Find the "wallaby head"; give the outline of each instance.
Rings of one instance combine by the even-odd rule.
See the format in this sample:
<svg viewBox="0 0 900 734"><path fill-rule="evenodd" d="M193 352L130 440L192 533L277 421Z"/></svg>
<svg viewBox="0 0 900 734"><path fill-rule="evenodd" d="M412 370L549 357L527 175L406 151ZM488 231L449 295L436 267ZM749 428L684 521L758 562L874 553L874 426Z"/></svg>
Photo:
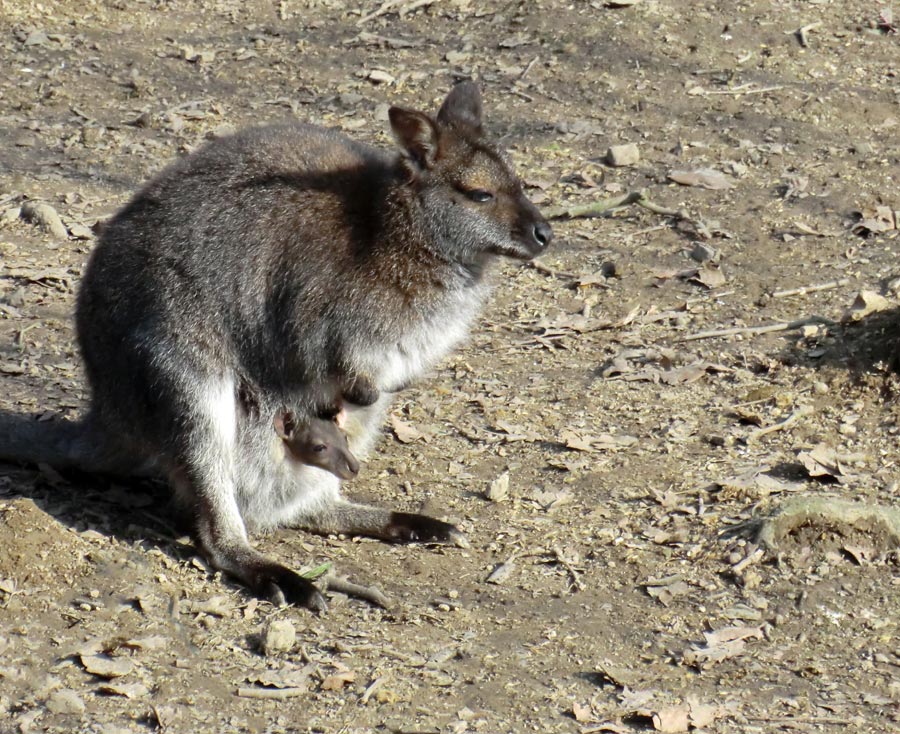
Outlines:
<svg viewBox="0 0 900 734"><path fill-rule="evenodd" d="M283 441L289 457L298 462L323 469L332 473L341 479L348 480L356 476L359 470L359 463L350 450L347 437L340 427L336 416L332 418L311 417L304 420L287 410L281 410L276 414L273 422L276 433Z"/></svg>
<svg viewBox="0 0 900 734"><path fill-rule="evenodd" d="M419 199L435 244L443 256L465 265L478 265L490 255L501 255L528 260L544 251L552 239L552 229L536 208L527 198L507 156L485 136L482 124L482 108L479 87L473 82L462 82L451 91L435 117L419 112L393 106L389 112L392 129L405 153L405 166L409 176L408 184Z"/></svg>

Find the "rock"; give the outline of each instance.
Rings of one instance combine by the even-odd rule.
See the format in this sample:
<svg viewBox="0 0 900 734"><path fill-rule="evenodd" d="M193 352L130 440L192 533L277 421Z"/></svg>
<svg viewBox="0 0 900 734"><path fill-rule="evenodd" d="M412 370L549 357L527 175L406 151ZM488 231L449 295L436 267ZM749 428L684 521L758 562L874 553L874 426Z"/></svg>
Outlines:
<svg viewBox="0 0 900 734"><path fill-rule="evenodd" d="M80 696L72 690L66 689L59 689L51 693L46 703L46 708L53 713L58 714L82 714L85 710L85 705Z"/></svg>
<svg viewBox="0 0 900 734"><path fill-rule="evenodd" d="M296 631L292 623L288 620L275 620L268 623L263 631L262 640L262 651L267 655L290 651L293 647L296 641Z"/></svg>
<svg viewBox="0 0 900 734"><path fill-rule="evenodd" d="M693 247L690 253L691 258L696 261L702 263L710 261L715 261L717 257L717 253L714 248L700 241L693 243Z"/></svg>
<svg viewBox="0 0 900 734"><path fill-rule="evenodd" d="M59 239L68 239L68 232L55 209L46 203L29 201L22 204L20 214L23 219L37 225L45 232Z"/></svg>
<svg viewBox="0 0 900 734"><path fill-rule="evenodd" d="M606 156L606 160L609 165L616 167L632 166L636 164L640 161L640 153L637 145L633 143L611 146L608 150Z"/></svg>
<svg viewBox="0 0 900 734"><path fill-rule="evenodd" d="M101 654L91 655L81 654L80 660L86 671L101 678L111 679L129 674L133 669L133 663L127 658L112 658Z"/></svg>

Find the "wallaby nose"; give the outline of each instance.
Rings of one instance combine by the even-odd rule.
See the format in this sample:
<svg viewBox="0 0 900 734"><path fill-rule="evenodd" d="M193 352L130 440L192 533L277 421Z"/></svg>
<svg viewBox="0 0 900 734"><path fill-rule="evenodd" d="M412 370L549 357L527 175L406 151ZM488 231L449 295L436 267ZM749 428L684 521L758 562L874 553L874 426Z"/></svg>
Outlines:
<svg viewBox="0 0 900 734"><path fill-rule="evenodd" d="M551 226L545 221L541 221L534 226L533 233L534 238L542 249L547 247L552 239L553 233Z"/></svg>
<svg viewBox="0 0 900 734"><path fill-rule="evenodd" d="M348 455L346 463L344 479L350 479L354 477L358 474L360 467L359 462L353 457Z"/></svg>

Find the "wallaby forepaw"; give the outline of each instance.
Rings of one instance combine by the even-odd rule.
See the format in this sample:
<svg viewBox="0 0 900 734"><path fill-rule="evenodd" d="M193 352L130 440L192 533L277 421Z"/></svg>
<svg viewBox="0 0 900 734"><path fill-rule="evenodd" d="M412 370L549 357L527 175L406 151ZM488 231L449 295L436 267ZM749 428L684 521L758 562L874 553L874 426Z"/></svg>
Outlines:
<svg viewBox="0 0 900 734"><path fill-rule="evenodd" d="M452 544L461 547L469 547L468 542L465 537L454 525L423 515L408 513L393 512L386 532L388 539L395 542L406 543L418 542Z"/></svg>
<svg viewBox="0 0 900 734"><path fill-rule="evenodd" d="M324 597L315 585L295 572L285 567L274 565L260 572L254 582L254 590L256 594L277 606L288 605L293 605L307 608L314 612L323 613L327 611L327 604Z"/></svg>

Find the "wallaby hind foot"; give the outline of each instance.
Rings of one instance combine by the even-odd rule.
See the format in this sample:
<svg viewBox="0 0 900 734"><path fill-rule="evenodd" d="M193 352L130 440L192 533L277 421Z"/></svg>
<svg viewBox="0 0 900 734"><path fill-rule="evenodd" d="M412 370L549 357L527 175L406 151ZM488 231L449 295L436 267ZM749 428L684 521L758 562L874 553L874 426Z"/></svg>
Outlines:
<svg viewBox="0 0 900 734"><path fill-rule="evenodd" d="M427 543L448 544L466 548L470 546L463 533L454 525L425 515L393 511L382 508L339 500L315 514L294 519L294 525L316 533L327 534L361 535L398 543Z"/></svg>

